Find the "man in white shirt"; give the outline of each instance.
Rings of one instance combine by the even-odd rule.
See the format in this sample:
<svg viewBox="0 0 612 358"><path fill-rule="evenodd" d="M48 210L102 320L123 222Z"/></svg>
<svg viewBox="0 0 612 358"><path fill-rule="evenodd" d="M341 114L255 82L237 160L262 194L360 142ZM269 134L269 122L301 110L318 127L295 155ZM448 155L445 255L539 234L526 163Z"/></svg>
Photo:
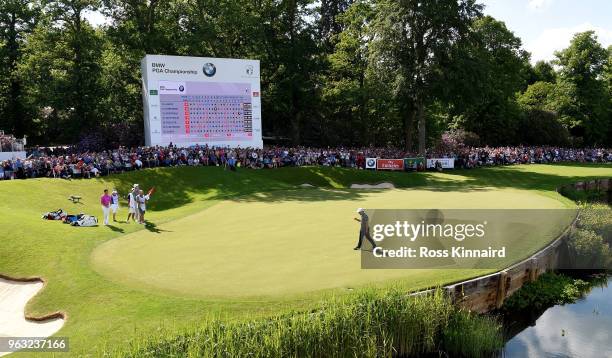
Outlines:
<svg viewBox="0 0 612 358"><path fill-rule="evenodd" d="M113 217L113 222L117 222L116 218L116 214L118 210L119 204L119 196L117 191L115 190L112 191L111 198L110 209L112 213Z"/></svg>
<svg viewBox="0 0 612 358"><path fill-rule="evenodd" d="M139 191L139 187L138 184L134 184L132 190L128 195L129 206L128 211L128 216L126 221L128 224L131 216L133 222L137 220L138 211L138 207L137 196Z"/></svg>
<svg viewBox="0 0 612 358"><path fill-rule="evenodd" d="M136 198L138 205L138 214L139 218L138 219L140 224L145 224L145 218L144 220L146 209L146 203L150 198L149 194L145 195L143 191L144 190L139 190L138 194Z"/></svg>

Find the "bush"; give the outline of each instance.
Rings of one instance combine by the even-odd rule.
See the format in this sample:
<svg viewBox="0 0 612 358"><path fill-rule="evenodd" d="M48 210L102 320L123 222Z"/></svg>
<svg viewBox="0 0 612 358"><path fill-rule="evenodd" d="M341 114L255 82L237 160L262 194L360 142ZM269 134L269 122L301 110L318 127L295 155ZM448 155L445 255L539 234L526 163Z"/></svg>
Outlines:
<svg viewBox="0 0 612 358"><path fill-rule="evenodd" d="M572 256L574 260L574 267L578 269L602 269L606 267L610 253L608 244L604 242L603 238L594 231L589 229L576 229L570 235L568 245Z"/></svg>
<svg viewBox="0 0 612 358"><path fill-rule="evenodd" d="M517 312L528 310L545 308L556 304L573 303L582 296L582 294L588 290L590 286L588 282L578 279L574 279L564 275L553 273L545 273L538 278L535 282L530 282L526 284L506 300L501 309L506 312Z"/></svg>
<svg viewBox="0 0 612 358"><path fill-rule="evenodd" d="M578 223L578 228L588 229L593 231L597 234L601 236L608 245L612 245L612 209L610 206L602 204L587 204L582 206L580 214L580 219Z"/></svg>
<svg viewBox="0 0 612 358"><path fill-rule="evenodd" d="M467 313L456 308L440 290L431 295L409 297L402 291L396 289L380 293L376 291L368 291L328 301L312 312L304 312L264 319L254 319L235 322L210 321L192 332L147 338L142 342L136 342L126 351L111 352L104 355L138 357L158 356L179 357L388 357L394 355L412 356L444 351L451 356L485 356L503 347L501 327L494 319Z"/></svg>

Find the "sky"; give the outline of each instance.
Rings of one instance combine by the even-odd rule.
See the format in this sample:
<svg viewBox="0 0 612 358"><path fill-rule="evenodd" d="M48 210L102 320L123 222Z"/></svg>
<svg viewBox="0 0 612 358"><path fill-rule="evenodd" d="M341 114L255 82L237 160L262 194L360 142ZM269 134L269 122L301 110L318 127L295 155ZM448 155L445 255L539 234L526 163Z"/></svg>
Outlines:
<svg viewBox="0 0 612 358"><path fill-rule="evenodd" d="M600 43L605 47L612 45L612 0L480 0L485 6L484 13L505 22L507 27L522 39L523 48L530 52L532 64L541 59L548 61L554 59L554 52L567 47L574 33L590 30L594 30ZM89 12L84 16L95 26L106 24L108 20L98 12Z"/></svg>
<svg viewBox="0 0 612 358"><path fill-rule="evenodd" d="M573 34L593 29L598 37L599 43L606 47L612 44L612 0L480 0L485 6L484 13L505 22L508 29L512 31L522 40L523 48L531 53L531 62L534 63L539 60L551 60L555 58L554 52L568 47Z"/></svg>

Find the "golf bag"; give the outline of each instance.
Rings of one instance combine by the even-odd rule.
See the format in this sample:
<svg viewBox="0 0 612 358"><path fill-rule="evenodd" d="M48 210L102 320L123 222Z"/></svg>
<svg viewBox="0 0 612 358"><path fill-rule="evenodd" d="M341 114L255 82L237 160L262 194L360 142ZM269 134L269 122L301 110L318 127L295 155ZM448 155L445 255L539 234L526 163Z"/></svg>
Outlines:
<svg viewBox="0 0 612 358"><path fill-rule="evenodd" d="M72 224L72 223L77 221L80 219L85 215L81 213L82 214L74 215L67 215L63 220L65 224Z"/></svg>
<svg viewBox="0 0 612 358"><path fill-rule="evenodd" d="M61 209L58 209L58 210L50 212L43 214L42 219L47 220L63 220L67 215L67 213Z"/></svg>
<svg viewBox="0 0 612 358"><path fill-rule="evenodd" d="M72 226L77 226L86 227L97 226L98 222L96 217L94 216L86 215L82 215L80 219L71 223Z"/></svg>

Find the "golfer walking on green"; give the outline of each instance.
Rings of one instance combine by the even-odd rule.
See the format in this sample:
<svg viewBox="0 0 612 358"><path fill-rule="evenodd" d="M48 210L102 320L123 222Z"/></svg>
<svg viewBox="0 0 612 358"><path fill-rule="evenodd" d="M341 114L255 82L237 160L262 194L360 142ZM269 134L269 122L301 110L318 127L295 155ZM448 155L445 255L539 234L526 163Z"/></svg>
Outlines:
<svg viewBox="0 0 612 358"><path fill-rule="evenodd" d="M358 208L357 213L361 215L361 219L353 218L357 221L361 223L358 243L354 250L358 250L361 249L362 241L364 237L372 244L373 249L377 247L374 241L371 237L369 230L369 218L365 212L364 208Z"/></svg>

